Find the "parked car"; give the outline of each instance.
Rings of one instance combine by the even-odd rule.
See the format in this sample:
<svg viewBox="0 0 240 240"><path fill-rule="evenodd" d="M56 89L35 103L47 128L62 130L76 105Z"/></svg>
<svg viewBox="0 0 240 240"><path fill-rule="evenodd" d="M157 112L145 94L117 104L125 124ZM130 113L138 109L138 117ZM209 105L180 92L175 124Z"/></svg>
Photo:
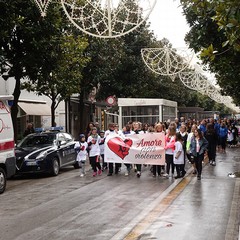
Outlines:
<svg viewBox="0 0 240 240"><path fill-rule="evenodd" d="M27 136L15 147L16 161L17 169L17 173L39 173L46 172L51 174L55 176L58 175L60 168L68 165L72 165L76 168L78 168L78 164L76 161L76 154L74 148L76 142L70 134L62 132L45 132L41 133L34 133Z"/></svg>

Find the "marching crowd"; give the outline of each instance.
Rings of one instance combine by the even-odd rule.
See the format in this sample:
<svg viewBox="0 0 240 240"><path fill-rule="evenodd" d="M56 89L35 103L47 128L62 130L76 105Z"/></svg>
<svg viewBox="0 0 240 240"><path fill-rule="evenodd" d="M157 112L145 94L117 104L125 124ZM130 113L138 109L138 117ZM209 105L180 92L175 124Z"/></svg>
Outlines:
<svg viewBox="0 0 240 240"><path fill-rule="evenodd" d="M216 151L222 154L226 154L226 146L231 147L238 147L238 134L237 121L233 119L205 119L198 121L189 118L186 122L183 116L180 119L176 118L174 122L168 121L163 123L159 122L154 124L143 124L139 122L130 122L120 130L118 125L114 123L108 124L108 130L104 131L99 128L98 123L89 123L85 134L80 134L79 141L75 145L75 149L77 153L77 158L80 168L80 176L82 177L86 175L85 166L88 159L93 172L93 177L101 175L103 171L108 171L107 177L120 172L122 167L122 163L106 163L104 160L104 143L107 136L113 134L124 136L136 134L144 134L150 132L163 132L165 135L165 165L152 165L150 169L153 177L162 176L167 178L170 176L177 178L182 178L186 173L185 169L186 161L192 164L193 171L192 173L197 175L197 179L201 181L202 165L203 161L207 158L210 165L216 166ZM137 178L141 176L142 168L142 164L125 164L125 176L128 176L133 169L136 173ZM174 175L176 169L176 175Z"/></svg>

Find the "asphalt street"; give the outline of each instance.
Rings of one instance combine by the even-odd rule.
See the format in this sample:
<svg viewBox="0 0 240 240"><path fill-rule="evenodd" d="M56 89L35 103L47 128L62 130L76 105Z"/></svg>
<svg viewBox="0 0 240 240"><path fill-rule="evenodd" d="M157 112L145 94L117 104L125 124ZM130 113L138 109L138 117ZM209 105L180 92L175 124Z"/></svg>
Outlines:
<svg viewBox="0 0 240 240"><path fill-rule="evenodd" d="M144 168L141 178L137 178L133 171L128 177L124 176L124 166L119 174L108 177L105 171L101 176L93 177L89 168L86 177L80 178L79 171L69 167L63 169L57 177L51 177L46 175L34 176L18 176L8 181L6 192L0 196L0 240L7 240L63 240L92 240L151 239L168 240L172 239L183 240L239 240L240 179L229 173L240 173L240 148L227 149L227 154L217 154L217 166L204 165L202 178L200 182L192 172L191 165L187 163L188 174L183 179L179 179L159 177L153 178L148 166Z"/></svg>

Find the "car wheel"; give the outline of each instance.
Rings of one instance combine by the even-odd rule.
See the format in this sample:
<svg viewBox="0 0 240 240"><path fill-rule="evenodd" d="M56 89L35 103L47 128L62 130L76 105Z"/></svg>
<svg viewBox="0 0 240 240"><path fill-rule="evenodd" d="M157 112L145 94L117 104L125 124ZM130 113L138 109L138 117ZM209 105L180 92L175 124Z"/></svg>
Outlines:
<svg viewBox="0 0 240 240"><path fill-rule="evenodd" d="M0 194L1 194L5 191L6 185L6 175L5 171L1 168L0 169Z"/></svg>
<svg viewBox="0 0 240 240"><path fill-rule="evenodd" d="M60 168L59 163L57 158L54 158L52 161L52 174L53 176L57 176L59 174L59 170Z"/></svg>

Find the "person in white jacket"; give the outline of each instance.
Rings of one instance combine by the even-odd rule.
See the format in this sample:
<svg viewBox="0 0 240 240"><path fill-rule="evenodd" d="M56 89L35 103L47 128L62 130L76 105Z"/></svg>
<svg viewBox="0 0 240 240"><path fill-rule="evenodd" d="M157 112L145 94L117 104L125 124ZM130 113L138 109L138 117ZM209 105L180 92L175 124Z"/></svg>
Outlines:
<svg viewBox="0 0 240 240"><path fill-rule="evenodd" d="M93 177L95 177L97 175L101 175L102 173L100 161L100 150L99 143L101 142L101 138L100 137L97 133L97 128L93 126L91 134L88 138L87 140L89 151L89 157L90 163L92 167L93 171Z"/></svg>
<svg viewBox="0 0 240 240"><path fill-rule="evenodd" d="M184 152L183 145L183 141L182 137L180 133L177 133L176 136L175 142L174 157L173 161L176 168L177 176L175 176L175 179L184 177L186 173L185 169Z"/></svg>
<svg viewBox="0 0 240 240"><path fill-rule="evenodd" d="M85 136L84 134L80 134L79 138L79 142L76 143L74 147L74 148L77 153L77 159L76 159L79 164L80 170L80 177L82 177L86 174L85 171L85 166L87 158L87 151L88 145L86 141L85 140Z"/></svg>

